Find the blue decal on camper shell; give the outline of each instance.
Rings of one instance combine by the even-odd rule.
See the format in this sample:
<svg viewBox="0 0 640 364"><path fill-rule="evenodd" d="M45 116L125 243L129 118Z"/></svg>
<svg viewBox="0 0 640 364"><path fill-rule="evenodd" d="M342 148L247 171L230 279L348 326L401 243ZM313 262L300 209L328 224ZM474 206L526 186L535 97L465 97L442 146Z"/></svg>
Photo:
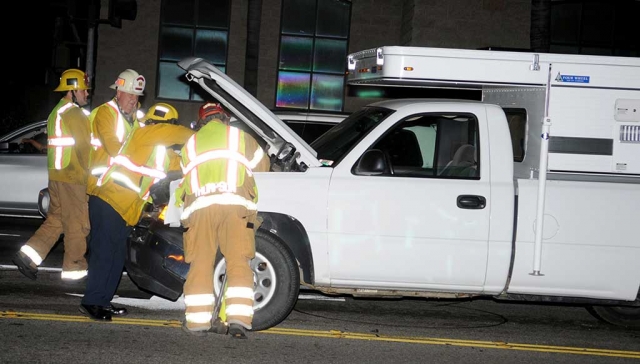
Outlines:
<svg viewBox="0 0 640 364"><path fill-rule="evenodd" d="M559 73L555 79L557 82L578 83L589 83L590 81L590 76L570 75L563 75Z"/></svg>

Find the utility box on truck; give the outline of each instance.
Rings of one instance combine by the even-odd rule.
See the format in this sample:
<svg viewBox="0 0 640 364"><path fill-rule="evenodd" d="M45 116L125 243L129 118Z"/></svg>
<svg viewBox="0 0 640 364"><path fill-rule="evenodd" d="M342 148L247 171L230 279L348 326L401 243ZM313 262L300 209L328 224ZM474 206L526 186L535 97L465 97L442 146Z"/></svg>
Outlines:
<svg viewBox="0 0 640 364"><path fill-rule="evenodd" d="M387 46L354 53L348 56L348 84L396 87L423 87L458 88L482 90L482 101L501 105L507 113L512 131L516 176L523 177L538 169L541 137L544 117L551 123L548 150L548 169L551 174L612 175L640 175L640 59L634 58L509 52L416 47ZM526 124L528 130L523 130L520 139L514 129L522 128ZM530 119L525 124L523 117Z"/></svg>

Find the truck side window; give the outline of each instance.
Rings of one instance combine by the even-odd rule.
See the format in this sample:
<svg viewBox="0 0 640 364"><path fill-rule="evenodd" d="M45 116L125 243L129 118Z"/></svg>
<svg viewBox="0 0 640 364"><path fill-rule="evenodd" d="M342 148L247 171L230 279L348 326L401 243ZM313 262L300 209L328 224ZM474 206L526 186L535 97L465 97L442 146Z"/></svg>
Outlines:
<svg viewBox="0 0 640 364"><path fill-rule="evenodd" d="M503 108L506 115L511 136L512 145L514 162L522 162L524 159L526 146L527 124L527 114L526 109L520 108Z"/></svg>
<svg viewBox="0 0 640 364"><path fill-rule="evenodd" d="M478 152L478 130L476 117L469 114L427 114L411 116L399 123L372 146L371 149L377 149L382 151L388 164L391 175L401 177L421 177L467 179L479 179L480 174Z"/></svg>

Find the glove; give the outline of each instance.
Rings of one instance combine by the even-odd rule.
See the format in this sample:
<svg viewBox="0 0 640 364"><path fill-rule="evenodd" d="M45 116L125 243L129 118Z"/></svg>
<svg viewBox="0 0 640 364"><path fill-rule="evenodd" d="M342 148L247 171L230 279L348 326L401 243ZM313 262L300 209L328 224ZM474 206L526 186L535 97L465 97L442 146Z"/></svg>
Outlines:
<svg viewBox="0 0 640 364"><path fill-rule="evenodd" d="M160 206L165 205L169 202L170 198L169 183L171 182L166 179L161 180L150 187L149 193L155 207L159 207Z"/></svg>
<svg viewBox="0 0 640 364"><path fill-rule="evenodd" d="M154 206L157 207L168 204L170 197L170 183L174 180L176 180L182 177L182 171L169 171L166 177L151 186L149 192L151 198L152 198Z"/></svg>

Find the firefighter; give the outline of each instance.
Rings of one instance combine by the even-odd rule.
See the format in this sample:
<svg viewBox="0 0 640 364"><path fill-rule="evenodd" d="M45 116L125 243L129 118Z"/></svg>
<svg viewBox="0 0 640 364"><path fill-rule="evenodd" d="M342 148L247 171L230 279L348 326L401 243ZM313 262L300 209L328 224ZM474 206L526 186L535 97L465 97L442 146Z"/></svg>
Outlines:
<svg viewBox="0 0 640 364"><path fill-rule="evenodd" d="M111 158L116 156L124 141L134 128L140 127L137 110L139 106L138 98L142 96L146 83L145 77L131 69L127 69L121 72L115 82L109 87L116 90L116 94L113 99L95 108L89 116L91 127L91 143L93 147L90 154L89 165L90 174L87 186L87 193L93 196L98 178L106 171Z"/></svg>
<svg viewBox="0 0 640 364"><path fill-rule="evenodd" d="M89 245L89 273L86 290L79 309L83 313L93 319L110 321L112 315L123 315L127 313L125 308L115 308L110 302L118 286L124 265L126 254L127 239L134 225L138 223L145 204L153 201L150 192L152 186L167 177L167 172L171 170L180 171L180 158L174 153L168 152L167 146L184 144L194 131L189 128L178 125L178 111L167 103L159 103L152 106L143 119L144 126L135 128L127 138L118 154L111 160L110 165L105 172L96 182L96 186L90 199L91 231Z"/></svg>
<svg viewBox="0 0 640 364"><path fill-rule="evenodd" d="M240 129L229 126L230 117L218 103L207 103L200 108L198 121L195 127L197 131L187 142L181 151L184 178L175 193L177 206L185 205L180 221L187 230L184 234L185 261L191 265L184 285L185 317L182 330L198 336L205 335L212 327L214 299L213 272L218 246L226 261L227 286L224 295L227 332L234 337L246 338L246 330L252 328L254 287L254 276L249 263L255 255L255 231L258 227L257 210L258 190L252 173L269 171L269 159L254 138Z"/></svg>
<svg viewBox="0 0 640 364"><path fill-rule="evenodd" d="M117 91L113 99L95 108L89 116L90 128L90 139L92 147L89 156L89 174L86 186L86 191L89 196L89 209L91 211L92 200L96 200L95 196L98 178L105 172L112 158L116 156L124 141L133 129L139 127L137 111L139 105L138 98L142 96L146 83L145 77L131 69L127 69L120 73L117 80L109 87ZM88 311L91 318L105 319L111 315L126 315L126 309L108 305L105 312L98 310L97 306ZM91 243L88 247L89 265L91 265ZM89 210L89 220L92 227L91 234L93 229L92 214ZM89 271L87 286L92 279ZM94 256L94 261L99 257Z"/></svg>
<svg viewBox="0 0 640 364"><path fill-rule="evenodd" d="M61 276L63 280L78 280L87 276L87 262L84 256L86 251L86 238L89 232L89 222L86 189L89 151L91 147L89 122L86 114L81 107L87 104L90 86L85 73L77 69L68 69L61 74L59 86L53 91L61 92L63 96L48 117L47 127L48 139L47 157L48 163L48 188L50 196L50 204L46 220L29 240L20 249L13 259L20 272L34 281L37 277L38 268L63 233L64 235L64 255Z"/></svg>

